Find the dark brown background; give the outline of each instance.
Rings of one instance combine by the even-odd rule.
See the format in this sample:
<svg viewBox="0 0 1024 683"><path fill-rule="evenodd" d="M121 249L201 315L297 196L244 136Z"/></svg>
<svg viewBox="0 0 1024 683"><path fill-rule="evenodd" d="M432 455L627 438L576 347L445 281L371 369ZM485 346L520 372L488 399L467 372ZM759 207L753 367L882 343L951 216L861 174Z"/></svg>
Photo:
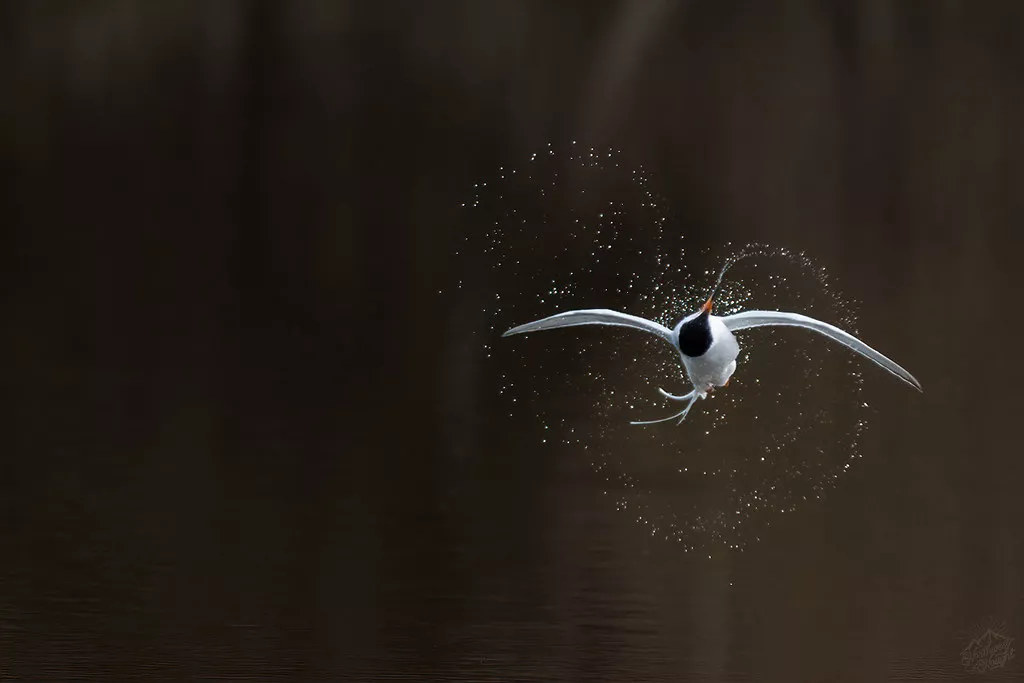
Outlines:
<svg viewBox="0 0 1024 683"><path fill-rule="evenodd" d="M474 2L81 1L0 3L0 255L4 420L0 478L0 680L42 680L778 680L968 679L959 652L978 631L995 624L1009 637L1023 637L1020 424L1020 236L1024 205L1024 3L1006 2ZM864 447L875 455L819 507L791 519L746 553L700 560L648 540L572 467L539 467L541 455L502 433L477 434L473 452L460 451L447 394L475 378L464 339L431 327L459 228L457 208L475 181L547 144L575 139L614 147L657 179L663 195L685 202L703 243L762 241L808 251L858 300L884 303L862 318L862 332L919 376L927 392L884 391ZM1021 677L1019 655L996 678ZM415 400L392 397L394 389L421 392Z"/></svg>

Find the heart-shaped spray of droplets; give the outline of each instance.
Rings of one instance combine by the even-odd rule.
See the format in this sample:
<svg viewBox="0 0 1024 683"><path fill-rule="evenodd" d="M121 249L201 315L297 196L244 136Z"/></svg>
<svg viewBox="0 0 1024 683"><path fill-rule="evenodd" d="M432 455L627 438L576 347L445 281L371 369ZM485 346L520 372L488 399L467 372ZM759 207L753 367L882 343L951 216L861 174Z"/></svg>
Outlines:
<svg viewBox="0 0 1024 683"><path fill-rule="evenodd" d="M580 308L610 308L671 326L698 307L714 290L716 315L752 308L799 311L855 331L852 308L829 281L825 272L804 255L765 245L688 248L687 220L670 215L668 202L653 193L644 170L625 167L616 151L573 148L558 154L551 146L516 168L506 167L476 186L465 208L467 235L459 246L459 280L444 296L474 302L486 323L479 332L486 372L509 430L533 429L538 446L557 452L551 456L583 459L598 474L613 504L648 533L679 543L686 550L743 549L771 525L817 500L835 484L857 458L866 418L858 360L846 350L801 331L763 329L743 334L737 373L729 387L721 388L683 423L633 426L628 422L668 414L671 408L656 389L683 394L689 389L678 356L663 341L640 332L616 328L578 328L549 333L519 344L500 340L500 333L517 323Z"/></svg>

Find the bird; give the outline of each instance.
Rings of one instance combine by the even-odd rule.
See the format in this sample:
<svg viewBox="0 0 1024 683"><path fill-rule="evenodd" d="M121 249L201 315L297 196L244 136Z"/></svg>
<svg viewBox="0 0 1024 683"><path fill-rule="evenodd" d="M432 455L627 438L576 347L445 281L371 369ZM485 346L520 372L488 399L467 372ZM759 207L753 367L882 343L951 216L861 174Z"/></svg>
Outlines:
<svg viewBox="0 0 1024 683"><path fill-rule="evenodd" d="M674 395L659 387L660 394L669 400L686 404L682 410L665 418L643 421L631 421L631 425L649 425L678 419L677 425L682 424L695 402L708 396L715 388L727 386L736 369L739 346L734 333L747 329L769 326L783 326L803 328L819 333L847 347L874 362L907 384L922 392L921 383L906 369L847 332L828 323L797 313L762 310L748 310L724 316L712 315L713 294L698 310L679 321L673 329L640 317L608 309L589 309L568 311L514 327L503 333L502 337L545 330L586 325L601 325L627 327L647 332L661 338L678 351L693 389L684 395Z"/></svg>

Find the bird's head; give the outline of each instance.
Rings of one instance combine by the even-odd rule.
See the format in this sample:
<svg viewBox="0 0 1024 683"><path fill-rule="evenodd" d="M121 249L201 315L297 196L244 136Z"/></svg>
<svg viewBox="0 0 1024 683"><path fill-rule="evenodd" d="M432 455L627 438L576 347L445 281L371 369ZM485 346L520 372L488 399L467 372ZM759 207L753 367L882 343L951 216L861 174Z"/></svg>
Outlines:
<svg viewBox="0 0 1024 683"><path fill-rule="evenodd" d="M712 343L712 334L709 319L712 308L712 298L711 297L695 312L684 318L677 327L676 334L680 350L686 357L698 357L704 354L710 347Z"/></svg>

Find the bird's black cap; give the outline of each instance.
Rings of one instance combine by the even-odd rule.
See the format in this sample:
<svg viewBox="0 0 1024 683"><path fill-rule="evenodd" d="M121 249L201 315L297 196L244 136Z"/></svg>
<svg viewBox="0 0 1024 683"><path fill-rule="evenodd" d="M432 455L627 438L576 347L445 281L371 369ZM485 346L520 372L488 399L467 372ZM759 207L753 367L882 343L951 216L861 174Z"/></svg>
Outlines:
<svg viewBox="0 0 1024 683"><path fill-rule="evenodd" d="M709 319L711 308L711 298L702 306L700 314L694 318L682 324L679 330L678 344L682 353L689 357L698 357L706 353L712 343L712 337Z"/></svg>

